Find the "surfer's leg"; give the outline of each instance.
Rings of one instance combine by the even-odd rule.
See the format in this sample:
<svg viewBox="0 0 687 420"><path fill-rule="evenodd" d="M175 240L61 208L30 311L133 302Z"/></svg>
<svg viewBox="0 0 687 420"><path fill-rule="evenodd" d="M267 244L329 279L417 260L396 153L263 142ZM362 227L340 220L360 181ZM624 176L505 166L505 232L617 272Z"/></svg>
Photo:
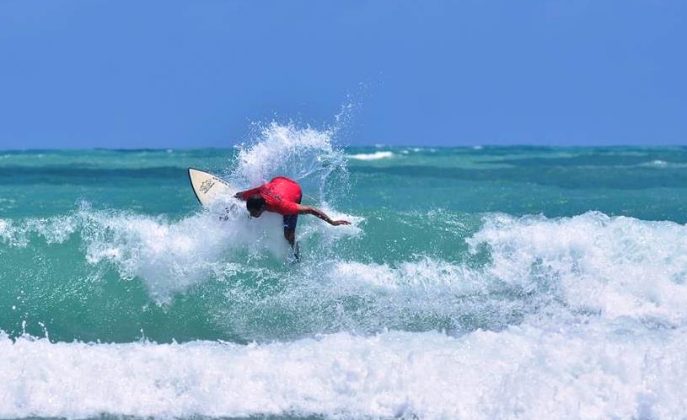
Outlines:
<svg viewBox="0 0 687 420"><path fill-rule="evenodd" d="M295 241L295 230L287 229L285 227L284 232L284 237L293 248Z"/></svg>
<svg viewBox="0 0 687 420"><path fill-rule="evenodd" d="M295 261L299 261L299 249L298 244L295 239L295 234L298 218L298 214L293 215L284 215L283 218L284 235L289 244L291 245ZM302 198L302 194L297 201L300 205Z"/></svg>
<svg viewBox="0 0 687 420"><path fill-rule="evenodd" d="M299 215L289 215L287 216L283 216L284 236L285 238L291 246L294 253L295 258L297 259L299 258L298 251L298 247L295 240L295 234L298 216Z"/></svg>

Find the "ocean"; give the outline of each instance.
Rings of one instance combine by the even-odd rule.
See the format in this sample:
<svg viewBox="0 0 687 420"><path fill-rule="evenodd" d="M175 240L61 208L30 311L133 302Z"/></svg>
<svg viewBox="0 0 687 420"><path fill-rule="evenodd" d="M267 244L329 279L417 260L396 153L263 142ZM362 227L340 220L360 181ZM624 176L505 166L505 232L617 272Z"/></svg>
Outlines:
<svg viewBox="0 0 687 420"><path fill-rule="evenodd" d="M345 147L337 142L337 132L275 123L264 126L246 143L225 149L0 151L0 417L237 417L528 418L680 418L687 410L687 147L656 147ZM202 209L192 192L185 172L189 166L212 172L245 189L283 174L302 184L305 204L316 205L334 217L350 220L351 226L332 227L312 216L300 216L297 234L302 261L291 263L278 215L250 219L242 208L222 220L223 208Z"/></svg>

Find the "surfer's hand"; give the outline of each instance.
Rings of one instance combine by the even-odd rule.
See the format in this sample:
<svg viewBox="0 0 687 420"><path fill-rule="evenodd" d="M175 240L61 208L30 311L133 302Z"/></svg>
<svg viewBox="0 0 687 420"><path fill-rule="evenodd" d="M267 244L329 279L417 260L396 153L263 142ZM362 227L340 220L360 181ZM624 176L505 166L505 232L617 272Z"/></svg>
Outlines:
<svg viewBox="0 0 687 420"><path fill-rule="evenodd" d="M344 225L348 225L352 224L348 221L344 220L339 220L335 221L331 221L333 222L331 224L335 226Z"/></svg>

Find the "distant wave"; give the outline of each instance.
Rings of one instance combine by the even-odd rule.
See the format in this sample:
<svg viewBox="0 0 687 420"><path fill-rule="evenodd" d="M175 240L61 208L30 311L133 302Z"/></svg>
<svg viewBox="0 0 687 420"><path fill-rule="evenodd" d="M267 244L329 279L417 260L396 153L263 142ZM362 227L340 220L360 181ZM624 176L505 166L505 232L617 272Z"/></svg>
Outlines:
<svg viewBox="0 0 687 420"><path fill-rule="evenodd" d="M687 164L683 163L673 162L669 162L659 159L648 161L638 165L644 167L659 168L686 168Z"/></svg>
<svg viewBox="0 0 687 420"><path fill-rule="evenodd" d="M386 159L394 157L394 153L390 151L380 151L372 153L364 153L349 155L346 156L351 159L367 161L374 160Z"/></svg>

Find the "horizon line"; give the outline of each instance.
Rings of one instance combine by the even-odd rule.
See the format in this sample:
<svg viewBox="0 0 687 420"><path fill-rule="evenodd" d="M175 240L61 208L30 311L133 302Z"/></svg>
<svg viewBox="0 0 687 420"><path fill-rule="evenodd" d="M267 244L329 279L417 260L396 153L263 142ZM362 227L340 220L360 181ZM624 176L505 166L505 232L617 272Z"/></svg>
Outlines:
<svg viewBox="0 0 687 420"><path fill-rule="evenodd" d="M381 149L385 148L390 149L416 148L423 149L462 149L501 148L505 149L510 148L532 148L567 149L598 148L636 148L640 149L659 148L680 148L687 147L687 143L683 144L601 144L592 145L582 144L558 145L534 144L509 144L449 145L419 145L415 144L399 145L393 145L378 143L377 144L361 145L345 145L339 146L345 149L358 148ZM230 150L235 148L239 144L226 147L213 146L199 147L115 147L111 148L105 147L81 147L27 148L16 148L0 149L0 153L13 152L44 152L67 151L79 152L80 151L120 151L125 152L148 151L181 151L204 150Z"/></svg>

